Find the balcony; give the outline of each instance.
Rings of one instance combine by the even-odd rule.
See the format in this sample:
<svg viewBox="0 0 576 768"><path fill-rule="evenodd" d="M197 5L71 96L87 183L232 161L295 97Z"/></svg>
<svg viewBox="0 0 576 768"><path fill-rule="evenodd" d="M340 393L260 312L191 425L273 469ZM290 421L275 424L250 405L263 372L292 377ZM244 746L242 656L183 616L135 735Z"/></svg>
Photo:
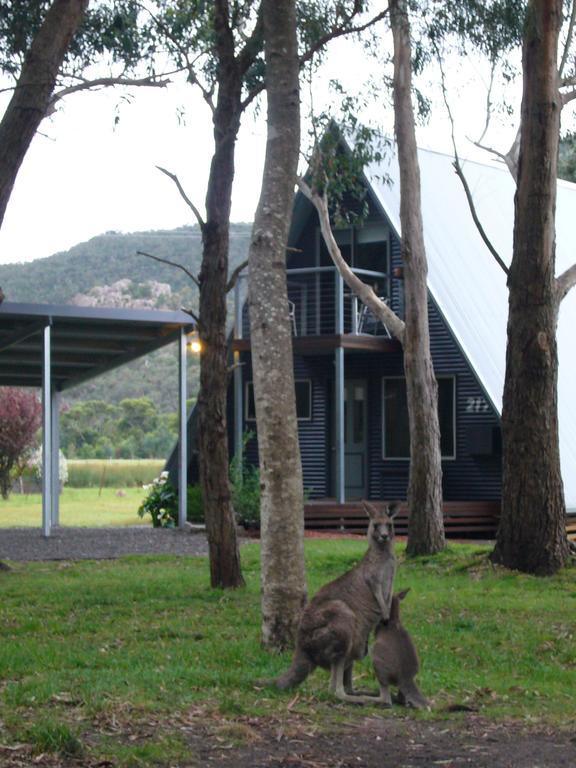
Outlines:
<svg viewBox="0 0 576 768"><path fill-rule="evenodd" d="M304 351L328 351L338 346L359 349L381 349L396 348L397 342L393 341L387 328L349 290L335 266L287 269L287 281L290 319L295 350ZM239 351L249 349L250 329L246 291L247 276L236 283L235 294L235 319L233 348ZM379 296L386 300L390 298L390 276L382 272L353 268L354 273L365 282L371 285Z"/></svg>

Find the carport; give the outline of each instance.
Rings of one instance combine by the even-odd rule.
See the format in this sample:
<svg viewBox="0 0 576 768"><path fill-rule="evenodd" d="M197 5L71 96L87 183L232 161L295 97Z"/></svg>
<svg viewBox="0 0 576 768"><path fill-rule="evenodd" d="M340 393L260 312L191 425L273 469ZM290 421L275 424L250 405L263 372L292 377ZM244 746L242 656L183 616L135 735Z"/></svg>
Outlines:
<svg viewBox="0 0 576 768"><path fill-rule="evenodd" d="M162 311L116 308L100 308L3 302L0 306L0 386L40 387L42 391L43 431L42 529L45 537L50 536L52 526L59 525L59 400L63 391L146 355L178 340L179 443L178 470L180 488L186 487L187 458L186 367L186 334L193 330L192 318L184 311ZM186 523L186 493L179 493L179 528Z"/></svg>

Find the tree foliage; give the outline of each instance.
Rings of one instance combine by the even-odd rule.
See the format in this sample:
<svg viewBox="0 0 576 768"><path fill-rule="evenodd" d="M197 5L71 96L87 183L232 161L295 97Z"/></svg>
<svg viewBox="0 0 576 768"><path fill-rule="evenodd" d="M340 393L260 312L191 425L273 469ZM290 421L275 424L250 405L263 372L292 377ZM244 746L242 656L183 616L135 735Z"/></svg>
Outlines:
<svg viewBox="0 0 576 768"><path fill-rule="evenodd" d="M149 397L123 399L118 405L112 405L101 400L90 400L72 405L61 413L61 443L67 458L159 458L167 456L175 443L177 432L177 413L160 413Z"/></svg>
<svg viewBox="0 0 576 768"><path fill-rule="evenodd" d="M35 392L26 389L11 388L0 388L0 493L4 499L8 498L12 482L24 468L26 458L34 446L36 439L36 435L41 423L42 407Z"/></svg>

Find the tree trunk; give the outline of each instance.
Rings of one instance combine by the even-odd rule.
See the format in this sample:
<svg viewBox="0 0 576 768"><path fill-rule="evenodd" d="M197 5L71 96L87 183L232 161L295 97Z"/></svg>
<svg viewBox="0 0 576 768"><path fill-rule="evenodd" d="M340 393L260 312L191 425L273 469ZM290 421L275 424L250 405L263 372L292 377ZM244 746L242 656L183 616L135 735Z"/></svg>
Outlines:
<svg viewBox="0 0 576 768"><path fill-rule="evenodd" d="M240 124L241 106L241 79L234 59L233 42L227 32L227 15L220 5L215 15L215 29L219 42L218 98L213 117L215 149L211 164L206 201L207 218L203 226L203 252L200 279L199 313L200 321L199 333L202 346L198 403L198 437L200 481L208 536L211 582L212 587L233 588L245 585L241 570L235 518L231 502L226 406L228 382L226 326L226 291L228 276L229 225L234 169L235 145Z"/></svg>
<svg viewBox="0 0 576 768"><path fill-rule="evenodd" d="M502 514L493 560L508 567L542 575L554 573L568 561L568 547L565 525L565 510L558 443L557 378L558 365L556 335L559 299L555 278L555 209L560 110L557 70L557 46L562 17L562 0L532 0L528 9L524 34L523 57L524 79L521 124L521 137L515 210L513 257L508 279L509 297L508 339L502 420L503 440L503 479Z"/></svg>
<svg viewBox="0 0 576 768"><path fill-rule="evenodd" d="M0 227L19 170L31 142L41 121L45 117L61 66L71 41L84 16L89 0L54 0L33 40L25 59L14 93L0 123Z"/></svg>
<svg viewBox="0 0 576 768"><path fill-rule="evenodd" d="M445 547L442 508L440 436L438 418L437 387L430 351L428 319L427 263L424 244L420 192L420 181L413 109L411 99L411 55L410 32L406 0L391 0L390 15L394 46L394 71L393 84L396 136L400 174L402 247L404 265L405 301L404 364L406 380L410 430L410 450L411 454L408 499L410 513L407 550L408 555L430 554L440 551Z"/></svg>
<svg viewBox="0 0 576 768"><path fill-rule="evenodd" d="M286 248L292 210L300 141L299 78L294 0L263 0L268 110L268 133L262 189L254 224L249 256L250 282L249 288L252 360L260 462L261 496L262 631L264 645L271 650L281 651L294 646L297 627L306 598L306 587L303 540L304 523L302 474L296 411L291 331L289 320L286 274Z"/></svg>

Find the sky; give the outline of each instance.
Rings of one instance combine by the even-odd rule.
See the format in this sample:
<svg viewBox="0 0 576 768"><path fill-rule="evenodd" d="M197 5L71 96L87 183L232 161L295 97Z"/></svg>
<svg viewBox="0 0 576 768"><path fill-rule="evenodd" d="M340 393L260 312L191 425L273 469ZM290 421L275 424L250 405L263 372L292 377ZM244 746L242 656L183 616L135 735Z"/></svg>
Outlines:
<svg viewBox="0 0 576 768"><path fill-rule="evenodd" d="M171 228L194 223L193 215L179 196L174 185L154 167L158 164L177 174L190 199L203 212L211 152L212 133L209 110L190 84L176 83L165 88L105 89L99 92L74 94L61 102L57 112L42 123L21 167L0 233L0 264L22 262L45 257L108 231L125 232ZM265 109L257 116L253 113L245 114L238 144L236 173L232 205L232 221L251 221L258 201L266 138ZM478 135L484 119L486 73L478 62L467 60L448 68L457 82L452 94L461 154L491 161L486 153L479 154L465 136ZM352 86L364 80L367 64L361 53L344 42L335 45L314 96L316 110L326 98L325 82L336 75ZM444 107L438 100L429 123L418 128L418 142L424 147L451 153L450 128ZM495 120L494 145L507 150L516 130L514 118ZM366 118L383 126L388 133L393 131L392 109L383 103L368 108ZM8 95L0 93L0 113L8 102ZM303 102L309 99L303 88Z"/></svg>

